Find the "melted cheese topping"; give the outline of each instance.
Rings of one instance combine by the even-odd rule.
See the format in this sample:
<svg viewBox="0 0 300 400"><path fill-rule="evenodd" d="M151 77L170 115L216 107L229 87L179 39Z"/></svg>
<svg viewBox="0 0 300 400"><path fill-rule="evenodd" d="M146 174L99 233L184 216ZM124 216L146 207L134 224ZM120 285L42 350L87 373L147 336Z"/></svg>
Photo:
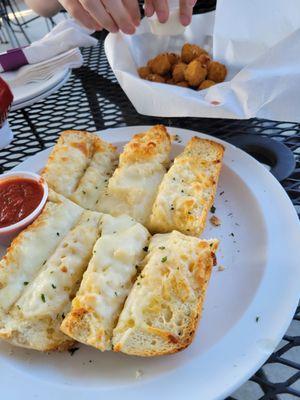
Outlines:
<svg viewBox="0 0 300 400"><path fill-rule="evenodd" d="M70 296L74 296L79 286L83 273L87 267L92 254L92 250L95 243L100 234L100 228L101 214L89 211L85 211L82 215L77 225L69 232L34 280L30 282L21 298L17 302L18 308L22 311L24 318L29 318L50 316L54 317L58 314L65 310L67 304L70 304Z"/></svg>
<svg viewBox="0 0 300 400"><path fill-rule="evenodd" d="M223 147L217 143L203 139L193 138L188 144L183 153L176 158L173 165L163 179L159 189L157 197L153 205L152 213L149 222L149 229L154 232L169 232L173 230L177 230L188 235L200 236L205 226L207 213L212 205L221 168L221 164L223 153Z"/></svg>
<svg viewBox="0 0 300 400"><path fill-rule="evenodd" d="M42 175L46 180L49 186L57 192L67 197L70 197L74 191L80 179L88 166L91 155L92 157L93 142L90 136L79 131L68 131L63 133L62 133L49 158Z"/></svg>
<svg viewBox="0 0 300 400"><path fill-rule="evenodd" d="M170 150L170 138L165 128L159 125L153 127L149 131L134 136L130 142L125 147L123 152L120 156L119 168L117 168L109 182L107 190L99 200L98 207L98 211L110 214L114 216L125 214L129 215L137 221L144 224L149 217L153 203L157 193L159 185L166 171L165 167L168 163Z"/></svg>
<svg viewBox="0 0 300 400"><path fill-rule="evenodd" d="M217 240L207 241L183 235L176 231L171 232L173 233L154 235L150 243L148 254L145 260L146 265L134 285L127 299L114 332L113 345L124 343L133 331L155 332L163 337L170 333L177 334L178 328L175 321L181 317L189 305L197 313L197 303L203 291L206 287L207 265L212 266L213 260L212 254L216 249L218 244Z"/></svg>
<svg viewBox="0 0 300 400"><path fill-rule="evenodd" d="M107 187L109 178L111 177L116 167L117 161L117 154L113 146L107 145L104 150L95 152L88 167L80 181L77 188L70 198L84 208L93 210L96 208L99 198Z"/></svg>
<svg viewBox="0 0 300 400"><path fill-rule="evenodd" d="M76 224L83 211L80 207L64 198L50 191L48 201L43 211L33 224L20 233L12 243L6 254L0 262L0 307L7 311L22 294L28 283L32 281L60 242L67 234L70 229Z"/></svg>
<svg viewBox="0 0 300 400"><path fill-rule="evenodd" d="M129 217L124 215L115 218L105 214L102 221L103 230L101 238L97 241L93 251L93 256L85 273L78 293L76 297L73 301L73 306L71 312L64 322L68 324L68 318L71 314L76 315L76 310L85 309L96 317L92 320L94 325L90 330L96 337L88 337L83 341L103 350L110 348L111 334L124 302L132 286L134 278L137 273L137 267L144 256L143 248L148 244L148 231L142 226ZM102 336L98 332L105 332Z"/></svg>
<svg viewBox="0 0 300 400"><path fill-rule="evenodd" d="M96 204L100 196L107 185L108 178L112 175L116 166L117 158L116 148L110 144L103 141L97 136L87 132L75 131L67 131L62 133L49 158L46 166L43 172L43 176L51 188L69 198L81 206L87 209L95 209Z"/></svg>
<svg viewBox="0 0 300 400"><path fill-rule="evenodd" d="M135 164L118 168L109 182L108 189L104 196L100 200L98 210L105 213L108 213L114 216L125 214L129 215L140 223L145 223L149 216L158 190L159 185L166 171L162 164L145 163L137 163Z"/></svg>

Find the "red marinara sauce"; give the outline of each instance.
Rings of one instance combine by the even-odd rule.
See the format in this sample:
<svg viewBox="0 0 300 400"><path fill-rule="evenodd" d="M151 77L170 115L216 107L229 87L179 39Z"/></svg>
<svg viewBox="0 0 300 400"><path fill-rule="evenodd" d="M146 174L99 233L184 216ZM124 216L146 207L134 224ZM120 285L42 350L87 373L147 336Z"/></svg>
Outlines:
<svg viewBox="0 0 300 400"><path fill-rule="evenodd" d="M0 229L16 223L22 220L30 214L37 208L41 201L44 193L44 190L42 184L35 180L24 178L8 178L0 182Z"/></svg>

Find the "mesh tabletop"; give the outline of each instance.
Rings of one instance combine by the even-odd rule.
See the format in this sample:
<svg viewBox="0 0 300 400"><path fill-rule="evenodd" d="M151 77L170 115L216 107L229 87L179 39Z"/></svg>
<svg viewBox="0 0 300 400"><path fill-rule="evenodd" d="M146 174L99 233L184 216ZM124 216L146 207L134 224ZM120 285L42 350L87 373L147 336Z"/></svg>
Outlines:
<svg viewBox="0 0 300 400"><path fill-rule="evenodd" d="M137 113L118 84L108 64L103 47L104 33L98 35L99 41L98 47L91 49L85 49L83 53L85 62L83 67L74 71L69 80L60 90L47 98L29 107L10 113L9 120L15 137L11 145L0 151L0 172L3 173L41 150L53 146L61 130L76 128L92 132L103 129L134 125L151 125L157 123L199 131L227 140L237 135L248 135L270 137L285 144L294 154L296 161L296 167L293 173L281 183L293 202L299 214L300 211L300 124L277 122L256 119L248 120L235 120L187 118L176 118L168 119L143 116ZM276 351L262 368L239 390L230 399L244 399L247 392L247 399L279 399L286 400L300 397L299 381L300 373L299 351L300 347L300 307L297 312L291 325Z"/></svg>

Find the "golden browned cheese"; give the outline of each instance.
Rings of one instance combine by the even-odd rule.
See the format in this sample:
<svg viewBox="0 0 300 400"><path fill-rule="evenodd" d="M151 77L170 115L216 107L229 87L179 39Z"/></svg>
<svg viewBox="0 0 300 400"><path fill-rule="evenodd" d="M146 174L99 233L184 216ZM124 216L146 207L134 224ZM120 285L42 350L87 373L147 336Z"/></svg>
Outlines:
<svg viewBox="0 0 300 400"><path fill-rule="evenodd" d="M157 74L151 74L147 76L147 80L152 81L150 82L165 83L165 78Z"/></svg>
<svg viewBox="0 0 300 400"><path fill-rule="evenodd" d="M217 239L208 241L186 236L174 230L171 234L155 235L151 240L147 257L144 262L145 266L142 271L126 301L114 333L113 339L114 351L120 351L130 355L147 356L154 356L175 353L185 348L192 342L201 314L206 291L212 269L216 259L215 255L218 245Z"/></svg>
<svg viewBox="0 0 300 400"><path fill-rule="evenodd" d="M199 236L204 229L206 222L207 214L213 203L219 175L220 174L224 149L222 145L216 142L205 139L194 137L188 143L183 153L176 157L172 166L164 177L160 185L158 194L152 208L152 212L147 226L152 233L162 232L169 232L176 230L188 235Z"/></svg>
<svg viewBox="0 0 300 400"><path fill-rule="evenodd" d="M187 43L183 45L181 53L181 60L186 63L188 64L189 63L198 57L202 54L207 54L207 52L202 48L196 45Z"/></svg>
<svg viewBox="0 0 300 400"><path fill-rule="evenodd" d="M119 166L121 167L129 164L143 162L158 162L167 165L169 161L170 141L170 137L165 126L161 125L154 126L146 132L134 135L131 141L127 143L122 154L120 155Z"/></svg>
<svg viewBox="0 0 300 400"><path fill-rule="evenodd" d="M199 90L203 90L208 88L216 84L216 82L209 80L204 80L200 85L198 89Z"/></svg>
<svg viewBox="0 0 300 400"><path fill-rule="evenodd" d="M172 73L173 79L175 83L184 81L185 80L184 75L184 73L188 65L182 62L178 62L180 63L176 64L174 68Z"/></svg>
<svg viewBox="0 0 300 400"><path fill-rule="evenodd" d="M209 64L208 69L208 74L207 79L211 80L217 83L223 82L225 80L227 73L227 71L226 66L216 61L213 61Z"/></svg>
<svg viewBox="0 0 300 400"><path fill-rule="evenodd" d="M153 74L164 75L170 71L171 69L171 64L169 60L169 57L167 53L162 53L164 54L160 54L153 59L149 60L148 65Z"/></svg>
<svg viewBox="0 0 300 400"><path fill-rule="evenodd" d="M200 62L196 60L192 61L192 63L191 61L184 72L184 75L185 79L189 84L190 86L194 87L198 87L202 81L206 78L207 74L207 70L206 68L202 66Z"/></svg>
<svg viewBox="0 0 300 400"><path fill-rule="evenodd" d="M138 68L138 72L139 76L143 79L147 79L148 75L152 74L151 73L151 71L149 67L145 66Z"/></svg>

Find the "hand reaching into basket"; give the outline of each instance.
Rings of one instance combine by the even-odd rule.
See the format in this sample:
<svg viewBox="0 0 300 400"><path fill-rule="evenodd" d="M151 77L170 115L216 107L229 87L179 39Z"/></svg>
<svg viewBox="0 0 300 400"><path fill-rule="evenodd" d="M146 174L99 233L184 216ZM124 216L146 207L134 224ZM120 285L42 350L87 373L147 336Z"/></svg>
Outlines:
<svg viewBox="0 0 300 400"><path fill-rule="evenodd" d="M141 17L137 0L63 0L59 0L60 3L69 13L72 16L85 26L91 29L98 30L105 29L114 33L120 30L127 34L133 34L140 21ZM156 12L160 22L167 22L169 14L168 0L145 0L145 12L146 16L150 17ZM180 20L183 25L188 25L191 20L192 13L196 0L180 0Z"/></svg>

